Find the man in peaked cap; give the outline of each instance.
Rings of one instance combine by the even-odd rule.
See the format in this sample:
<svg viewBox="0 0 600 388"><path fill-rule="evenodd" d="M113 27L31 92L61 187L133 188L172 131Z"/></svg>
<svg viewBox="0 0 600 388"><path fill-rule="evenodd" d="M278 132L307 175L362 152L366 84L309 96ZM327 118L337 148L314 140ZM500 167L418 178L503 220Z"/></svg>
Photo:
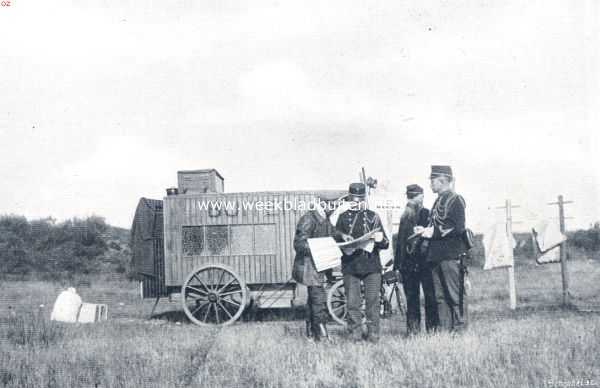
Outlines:
<svg viewBox="0 0 600 388"><path fill-rule="evenodd" d="M437 306L440 330L456 331L466 328L468 315L464 283L466 268L464 262L469 248L466 238L465 215L465 200L453 190L453 174L450 166L440 165L433 165L431 169L430 181L432 191L438 194L431 211L429 226L425 228L417 226L414 231L430 241L426 260L431 263L435 295Z"/></svg>
<svg viewBox="0 0 600 388"><path fill-rule="evenodd" d="M376 213L366 208L366 186L362 183L352 183L349 187L348 199L353 204L338 217L336 225L336 241L351 241L373 231L377 230L372 236L374 245L371 252L360 248L353 250L343 250L342 263L342 269L346 298L348 329L350 337L354 340L361 340L363 336L361 305L361 281L364 285L367 325L367 332L366 339L376 343L379 339L380 300L381 278L382 267L379 255L379 250L388 248L389 240L385 234L381 221Z"/></svg>
<svg viewBox="0 0 600 388"><path fill-rule="evenodd" d="M325 277L332 278L331 270L321 272L317 272L308 243L308 238L329 237L334 237L335 229L329 218L335 208L336 203L339 198L333 193L324 192L316 194L318 202L314 208L302 216L297 223L294 241L295 257L292 274L294 280L307 286L308 299L306 309L307 334L317 342L324 338L329 338L326 326L328 315L326 304Z"/></svg>
<svg viewBox="0 0 600 388"><path fill-rule="evenodd" d="M419 185L411 184L406 189L407 205L400 219L395 251L394 269L402 274L403 286L407 301L407 331L409 335L419 333L421 326L420 299L420 290L422 285L425 298L425 313L426 331L433 331L437 324L437 310L431 269L427 261L427 241L421 237L413 235L415 226L427 227L429 220L429 210L423 207L424 191Z"/></svg>

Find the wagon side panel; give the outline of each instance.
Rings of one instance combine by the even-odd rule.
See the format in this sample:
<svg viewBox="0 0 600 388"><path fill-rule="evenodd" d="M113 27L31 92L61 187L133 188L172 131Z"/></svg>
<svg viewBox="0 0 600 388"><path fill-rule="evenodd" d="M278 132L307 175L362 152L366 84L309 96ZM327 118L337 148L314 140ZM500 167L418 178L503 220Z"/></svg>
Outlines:
<svg viewBox="0 0 600 388"><path fill-rule="evenodd" d="M165 242L166 276L167 284L171 286L181 285L186 276L196 267L209 264L222 264L230 267L244 278L248 284L283 283L290 279L285 277L289 272L277 270L288 265L289 254L282 255L279 236L283 229L280 223L281 218L277 214L267 210L258 210L252 205L260 201L264 203L275 198L277 194L263 193L234 193L228 194L185 195L165 197ZM209 211L210 206L202 206L201 203L219 203L224 204L236 204L234 208L223 208L219 211Z"/></svg>
<svg viewBox="0 0 600 388"><path fill-rule="evenodd" d="M207 264L222 264L228 266L238 273L248 285L284 284L290 280L295 252L293 245L296 224L301 216L308 211L308 205L315 197L315 193L308 191L291 192L209 193L201 194L169 196L164 199L165 265L166 284L170 286L179 286L193 269ZM277 202L281 208L276 207Z"/></svg>

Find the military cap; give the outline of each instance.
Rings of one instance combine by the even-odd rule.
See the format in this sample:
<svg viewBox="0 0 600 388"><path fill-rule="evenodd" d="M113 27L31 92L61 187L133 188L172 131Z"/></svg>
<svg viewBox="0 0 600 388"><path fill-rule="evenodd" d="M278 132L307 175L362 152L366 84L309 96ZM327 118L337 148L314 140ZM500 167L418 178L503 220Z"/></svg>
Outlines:
<svg viewBox="0 0 600 388"><path fill-rule="evenodd" d="M431 168L431 172L430 179L437 178L435 177L445 176L451 179L453 178L452 170L451 166L445 165L432 165Z"/></svg>
<svg viewBox="0 0 600 388"><path fill-rule="evenodd" d="M364 184L362 183L351 183L349 186L349 194L353 196L360 197L364 197L366 194L366 189Z"/></svg>
<svg viewBox="0 0 600 388"><path fill-rule="evenodd" d="M321 191L316 193L316 196L319 201L324 202L333 202L339 200L340 200L340 198L344 196L343 192L335 191Z"/></svg>
<svg viewBox="0 0 600 388"><path fill-rule="evenodd" d="M407 195L414 194L423 194L424 192L423 188L417 184L411 184L406 187L406 193Z"/></svg>

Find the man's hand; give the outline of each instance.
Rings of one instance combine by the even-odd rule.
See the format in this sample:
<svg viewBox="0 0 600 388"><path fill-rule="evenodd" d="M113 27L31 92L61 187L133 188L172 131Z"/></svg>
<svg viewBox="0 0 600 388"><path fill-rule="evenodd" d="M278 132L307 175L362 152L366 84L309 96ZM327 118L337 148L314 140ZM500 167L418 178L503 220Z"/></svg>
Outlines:
<svg viewBox="0 0 600 388"><path fill-rule="evenodd" d="M342 238L345 242L352 241L353 239L354 238L350 235L346 234L341 234Z"/></svg>
<svg viewBox="0 0 600 388"><path fill-rule="evenodd" d="M396 278L399 283L403 283L403 277L400 271L399 270L395 270L395 272Z"/></svg>
<svg viewBox="0 0 600 388"><path fill-rule="evenodd" d="M383 236L384 238L383 232L376 232L373 234L373 238L375 242L379 242L383 241Z"/></svg>
<svg viewBox="0 0 600 388"><path fill-rule="evenodd" d="M431 238L433 235L434 231L433 227L426 227L428 228L424 228L421 234L422 237L425 238Z"/></svg>
<svg viewBox="0 0 600 388"><path fill-rule="evenodd" d="M326 277L327 281L327 282L332 284L335 283L336 279L334 275L333 276L333 271L329 270L325 272Z"/></svg>
<svg viewBox="0 0 600 388"><path fill-rule="evenodd" d="M422 234L425 228L422 226L415 226L413 229L413 233L418 235Z"/></svg>

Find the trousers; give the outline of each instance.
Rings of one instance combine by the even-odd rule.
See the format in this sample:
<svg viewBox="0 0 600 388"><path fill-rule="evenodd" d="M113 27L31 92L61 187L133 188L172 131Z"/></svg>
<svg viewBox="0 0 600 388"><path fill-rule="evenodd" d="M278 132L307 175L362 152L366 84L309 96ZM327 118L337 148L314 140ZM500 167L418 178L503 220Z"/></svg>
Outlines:
<svg viewBox="0 0 600 388"><path fill-rule="evenodd" d="M467 296L464 288L464 270L459 259L455 260L445 260L440 262L432 271L435 296L437 304L439 327L441 330L452 331L458 331L466 329L468 324L468 311Z"/></svg>
<svg viewBox="0 0 600 388"><path fill-rule="evenodd" d="M319 334L319 324L326 324L328 318L328 314L326 304L326 292L324 286L307 286L308 297L307 300L307 315L306 319L313 334Z"/></svg>
<svg viewBox="0 0 600 388"><path fill-rule="evenodd" d="M361 307L362 303L361 288L361 280L364 285L365 311L367 328L370 336L378 336L379 334L381 277L381 273L377 272L365 274L364 275L344 274L344 284L347 303L347 318L348 328L351 332L362 328L362 316Z"/></svg>
<svg viewBox="0 0 600 388"><path fill-rule="evenodd" d="M434 290L433 278L431 270L428 264L420 267L415 271L407 272L403 272L403 288L405 293L407 304L407 309L406 313L407 319L407 328L408 334L414 334L419 332L421 328L421 317L420 288L423 288L425 308L425 325L428 332L434 330L437 326L438 322L437 303Z"/></svg>

